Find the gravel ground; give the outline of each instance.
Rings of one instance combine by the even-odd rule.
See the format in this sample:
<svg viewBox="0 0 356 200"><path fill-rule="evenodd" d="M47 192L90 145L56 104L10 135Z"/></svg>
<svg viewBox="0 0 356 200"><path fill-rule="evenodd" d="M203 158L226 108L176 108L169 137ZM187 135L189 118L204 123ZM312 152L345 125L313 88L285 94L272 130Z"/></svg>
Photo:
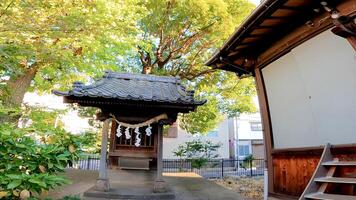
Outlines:
<svg viewBox="0 0 356 200"><path fill-rule="evenodd" d="M240 194L245 198L253 200L263 200L263 177L253 178L241 178L229 177L227 178L214 180L216 183L231 190L235 191Z"/></svg>

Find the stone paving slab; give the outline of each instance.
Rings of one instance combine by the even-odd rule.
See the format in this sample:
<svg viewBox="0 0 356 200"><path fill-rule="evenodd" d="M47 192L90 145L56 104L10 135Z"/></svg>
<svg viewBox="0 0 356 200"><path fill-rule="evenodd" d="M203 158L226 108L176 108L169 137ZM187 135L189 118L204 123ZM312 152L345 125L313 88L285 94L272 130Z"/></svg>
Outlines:
<svg viewBox="0 0 356 200"><path fill-rule="evenodd" d="M164 173L164 179L170 187L172 192L175 196L175 200L246 200L237 193L221 186L212 181L207 180L194 173ZM148 173L145 171L121 170L123 172L117 173L109 172L111 188L120 188L129 192L125 194L135 194L145 192L152 194L154 176L154 173ZM95 185L95 181L98 173L94 171L72 170L67 171L66 175L73 180L72 184L61 188L55 191L50 192L49 196L55 199L68 195L81 195L86 191ZM107 198L82 197L82 199L89 200L112 200L109 195ZM127 199L131 199L127 195Z"/></svg>
<svg viewBox="0 0 356 200"><path fill-rule="evenodd" d="M207 180L194 173L174 173L170 174L166 174L164 178L172 187L176 195L176 200L246 200L237 193L221 186L212 181Z"/></svg>

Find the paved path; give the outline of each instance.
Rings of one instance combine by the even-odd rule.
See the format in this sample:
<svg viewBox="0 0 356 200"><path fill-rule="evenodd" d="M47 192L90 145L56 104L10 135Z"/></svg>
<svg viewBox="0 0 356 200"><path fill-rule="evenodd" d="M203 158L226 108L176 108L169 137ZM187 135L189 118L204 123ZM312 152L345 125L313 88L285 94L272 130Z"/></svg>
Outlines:
<svg viewBox="0 0 356 200"><path fill-rule="evenodd" d="M212 181L206 180L194 173L172 173L170 174L165 174L164 178L169 184L176 195L176 200L243 200L243 198L237 193L231 190L225 188L219 185Z"/></svg>
<svg viewBox="0 0 356 200"><path fill-rule="evenodd" d="M175 200L245 200L239 194L231 190L225 188L212 181L207 180L194 173L164 173L164 178L167 183L175 194L176 196ZM80 195L90 188L94 186L96 178L98 174L96 171L72 170L67 170L66 176L72 180L72 184L60 188L55 191L50 192L49 196L55 199L68 195ZM145 185L150 188L152 187L152 179L154 179L154 175L145 173L145 171L135 171L125 170L119 175L116 173L109 173L111 180L111 187L120 187L132 192L139 191L134 187L137 185ZM105 199L89 198L85 198L88 200L103 200Z"/></svg>

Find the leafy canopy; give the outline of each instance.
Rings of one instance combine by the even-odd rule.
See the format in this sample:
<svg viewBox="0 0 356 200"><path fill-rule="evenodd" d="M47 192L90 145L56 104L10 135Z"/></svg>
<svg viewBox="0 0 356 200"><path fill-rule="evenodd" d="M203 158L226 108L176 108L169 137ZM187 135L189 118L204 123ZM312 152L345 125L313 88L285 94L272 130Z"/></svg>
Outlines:
<svg viewBox="0 0 356 200"><path fill-rule="evenodd" d="M205 133L212 129L226 116L231 117L243 112L255 112L256 109L251 98L255 95L255 86L252 78L241 79L237 78L235 74L226 72L218 71L204 65L204 63L209 57L226 39L233 31L235 26L239 24L253 8L253 5L244 0L231 0L227 1L219 0L202 0L196 1L190 0L168 1L142 1L146 10L141 20L139 20L139 36L144 39L137 44L138 48L138 54L142 68L142 72L166 75L177 76L181 77L190 88L197 90L197 97L203 99L208 99L208 103L198 108L196 112L184 115L180 117L182 127L191 133Z"/></svg>
<svg viewBox="0 0 356 200"><path fill-rule="evenodd" d="M255 94L253 79L239 79L234 74L215 70L204 65L204 61L220 46L241 22L252 10L254 6L246 0L161 0L157 1L143 0L78 0L74 1L62 0L50 0L46 1L28 0L23 1L5 0L0 2L0 39L0 92L2 100L11 95L17 95L21 104L22 99L21 93L28 91L47 92L53 89L66 89L76 80L88 82L99 76L107 69L118 71L141 72L163 75L180 76L190 88L197 90L197 97L209 99L209 103L203 106L195 113L184 115L186 129L193 133L199 132L203 133L218 123L224 115L233 116L241 112L255 112L251 97ZM19 78L27 74L32 70L34 74L33 79L25 84L18 83ZM204 118L203 123L198 119Z"/></svg>

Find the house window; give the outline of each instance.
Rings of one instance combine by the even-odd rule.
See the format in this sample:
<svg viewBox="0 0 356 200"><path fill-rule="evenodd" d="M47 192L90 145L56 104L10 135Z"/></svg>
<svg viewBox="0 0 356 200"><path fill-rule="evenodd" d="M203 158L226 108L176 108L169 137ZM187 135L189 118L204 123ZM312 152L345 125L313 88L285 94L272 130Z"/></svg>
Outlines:
<svg viewBox="0 0 356 200"><path fill-rule="evenodd" d="M250 122L251 130L252 131L262 131L262 126L261 122Z"/></svg>
<svg viewBox="0 0 356 200"><path fill-rule="evenodd" d="M246 156L250 154L251 154L250 151L250 146L248 145L239 145L238 148L239 151L238 152L239 156Z"/></svg>
<svg viewBox="0 0 356 200"><path fill-rule="evenodd" d="M209 131L207 135L209 137L218 137L218 131L216 130L212 131Z"/></svg>

